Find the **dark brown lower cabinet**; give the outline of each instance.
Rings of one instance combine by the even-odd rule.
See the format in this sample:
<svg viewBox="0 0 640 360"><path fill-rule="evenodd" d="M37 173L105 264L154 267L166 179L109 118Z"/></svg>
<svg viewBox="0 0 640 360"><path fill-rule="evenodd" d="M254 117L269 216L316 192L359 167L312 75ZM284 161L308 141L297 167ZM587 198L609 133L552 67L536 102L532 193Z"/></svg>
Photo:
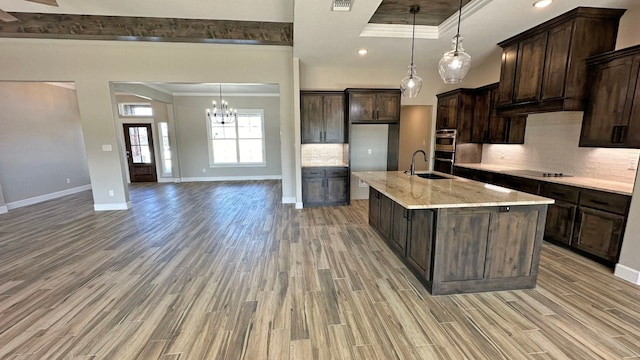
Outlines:
<svg viewBox="0 0 640 360"><path fill-rule="evenodd" d="M390 235L389 245L398 253L403 256L406 255L408 231L408 219L409 211L397 203L392 202L392 215Z"/></svg>
<svg viewBox="0 0 640 360"><path fill-rule="evenodd" d="M379 206L381 194L376 190L370 186L369 191L369 225L376 229L378 228L379 218L379 214L380 214L379 210L380 206Z"/></svg>
<svg viewBox="0 0 640 360"><path fill-rule="evenodd" d="M548 210L544 236L546 240L554 241L566 245L570 245L572 240L574 223L577 205L557 200L555 204L549 205Z"/></svg>
<svg viewBox="0 0 640 360"><path fill-rule="evenodd" d="M434 216L434 211L430 210L410 210L408 213L408 223L405 219L405 224L408 224L408 233L406 257L409 264L413 266L415 271L422 275L426 279L431 279L432 253L433 244Z"/></svg>
<svg viewBox="0 0 640 360"><path fill-rule="evenodd" d="M389 246L407 265L433 295L529 288L535 287L547 205L471 208L407 209L370 187L369 210L369 221Z"/></svg>
<svg viewBox="0 0 640 360"><path fill-rule="evenodd" d="M302 196L304 206L316 206L339 205L344 205L348 204L348 169L340 167L330 168L312 167L314 168L302 168Z"/></svg>
<svg viewBox="0 0 640 360"><path fill-rule="evenodd" d="M621 215L580 206L578 210L577 222L575 228L575 235L572 246L578 249L606 260L613 262L617 261L622 240L622 234L624 229L625 217Z"/></svg>

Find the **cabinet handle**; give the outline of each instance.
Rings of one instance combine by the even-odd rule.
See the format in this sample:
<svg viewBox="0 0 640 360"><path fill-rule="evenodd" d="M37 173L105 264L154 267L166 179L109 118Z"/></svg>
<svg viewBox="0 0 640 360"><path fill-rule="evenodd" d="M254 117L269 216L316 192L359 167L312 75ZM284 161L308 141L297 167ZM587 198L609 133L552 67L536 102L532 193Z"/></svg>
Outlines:
<svg viewBox="0 0 640 360"><path fill-rule="evenodd" d="M603 205L609 205L609 203L603 201L595 200L591 200L591 202L596 204Z"/></svg>
<svg viewBox="0 0 640 360"><path fill-rule="evenodd" d="M319 134L320 142L324 141L323 140L322 135L322 131L319 131Z"/></svg>
<svg viewBox="0 0 640 360"><path fill-rule="evenodd" d="M555 191L551 191L551 193L557 196L563 197L562 196L565 194L560 192Z"/></svg>
<svg viewBox="0 0 640 360"><path fill-rule="evenodd" d="M328 179L324 178L326 179L323 179L323 187L327 188L328 186Z"/></svg>
<svg viewBox="0 0 640 360"><path fill-rule="evenodd" d="M612 131L611 142L614 143L623 143L626 137L627 130L627 126L619 125L612 127Z"/></svg>
<svg viewBox="0 0 640 360"><path fill-rule="evenodd" d="M405 208L403 208L403 218L406 219L408 218L408 210Z"/></svg>
<svg viewBox="0 0 640 360"><path fill-rule="evenodd" d="M327 139L326 135L326 131L324 131L323 136L325 143Z"/></svg>
<svg viewBox="0 0 640 360"><path fill-rule="evenodd" d="M375 118L376 120L379 119L379 110L376 110L375 113Z"/></svg>

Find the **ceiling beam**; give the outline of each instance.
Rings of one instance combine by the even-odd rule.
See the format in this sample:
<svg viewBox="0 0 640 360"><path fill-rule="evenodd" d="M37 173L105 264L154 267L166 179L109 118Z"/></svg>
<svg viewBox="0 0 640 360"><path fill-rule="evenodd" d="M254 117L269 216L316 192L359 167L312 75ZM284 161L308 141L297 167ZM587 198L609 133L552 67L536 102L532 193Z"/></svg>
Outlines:
<svg viewBox="0 0 640 360"><path fill-rule="evenodd" d="M293 46L293 24L284 22L270 22L161 18L81 15L11 12L19 21L7 23L0 23L0 37L9 38L42 38L92 40L151 41L162 42L219 43Z"/></svg>

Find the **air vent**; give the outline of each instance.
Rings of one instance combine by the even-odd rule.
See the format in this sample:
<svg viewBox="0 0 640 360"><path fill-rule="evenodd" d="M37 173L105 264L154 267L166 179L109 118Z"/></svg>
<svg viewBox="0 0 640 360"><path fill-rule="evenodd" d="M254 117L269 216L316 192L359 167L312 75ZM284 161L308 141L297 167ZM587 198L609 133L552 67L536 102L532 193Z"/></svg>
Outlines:
<svg viewBox="0 0 640 360"><path fill-rule="evenodd" d="M333 0L333 4L332 11L336 11L343 12L350 11L352 3L352 0Z"/></svg>

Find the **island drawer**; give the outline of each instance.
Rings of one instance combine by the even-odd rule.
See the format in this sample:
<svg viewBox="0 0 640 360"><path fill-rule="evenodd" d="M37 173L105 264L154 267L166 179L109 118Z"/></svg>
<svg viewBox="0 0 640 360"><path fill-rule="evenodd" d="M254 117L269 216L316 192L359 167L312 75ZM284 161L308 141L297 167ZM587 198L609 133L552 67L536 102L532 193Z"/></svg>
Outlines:
<svg viewBox="0 0 640 360"><path fill-rule="evenodd" d="M630 197L623 195L586 189L581 190L579 205L583 206L624 215L626 214L629 206Z"/></svg>
<svg viewBox="0 0 640 360"><path fill-rule="evenodd" d="M556 200L560 200L576 204L578 201L580 189L569 186L551 183L543 183L540 194L542 196L551 198Z"/></svg>

